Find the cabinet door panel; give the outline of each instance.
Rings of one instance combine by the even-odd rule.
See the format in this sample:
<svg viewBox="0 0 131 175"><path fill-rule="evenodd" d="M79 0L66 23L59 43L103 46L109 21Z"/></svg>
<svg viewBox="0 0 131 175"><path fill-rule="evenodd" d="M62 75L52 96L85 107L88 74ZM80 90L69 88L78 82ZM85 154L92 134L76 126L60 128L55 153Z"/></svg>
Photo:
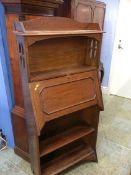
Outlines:
<svg viewBox="0 0 131 175"><path fill-rule="evenodd" d="M103 27L104 21L105 12L105 8L101 7L103 6L97 5L96 5L94 9L94 12L93 23L99 23L99 24L102 30Z"/></svg>
<svg viewBox="0 0 131 175"><path fill-rule="evenodd" d="M100 27L103 29L104 20L105 14L105 10L106 6L105 3L97 1L91 0L72 0L72 13L71 17L80 22L99 23Z"/></svg>
<svg viewBox="0 0 131 175"><path fill-rule="evenodd" d="M92 20L92 11L91 4L79 2L78 3L75 9L75 18L77 21L84 22L91 22Z"/></svg>
<svg viewBox="0 0 131 175"><path fill-rule="evenodd" d="M92 8L91 3L90 3L83 1L79 0L76 4L75 2L74 12L74 16L75 20L82 22L91 22L92 20L92 14L93 16L92 12Z"/></svg>

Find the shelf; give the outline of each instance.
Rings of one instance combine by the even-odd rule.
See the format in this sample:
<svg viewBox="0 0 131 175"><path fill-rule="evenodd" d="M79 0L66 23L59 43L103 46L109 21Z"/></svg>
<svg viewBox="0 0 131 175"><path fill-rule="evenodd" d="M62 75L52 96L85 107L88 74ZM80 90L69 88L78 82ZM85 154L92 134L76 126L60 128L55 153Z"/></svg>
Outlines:
<svg viewBox="0 0 131 175"><path fill-rule="evenodd" d="M62 133L60 133L60 134L49 138L41 142L40 143L40 157L47 155L47 154L64 146L81 138L88 135L93 132L94 132L94 129L88 126L83 125L79 125L77 126L76 126Z"/></svg>
<svg viewBox="0 0 131 175"><path fill-rule="evenodd" d="M63 69L54 70L41 72L33 73L31 75L31 81L38 81L47 79L60 77L72 74L85 72L88 71L95 70L96 68L92 66L79 66L81 67L76 67L72 68L74 67Z"/></svg>
<svg viewBox="0 0 131 175"><path fill-rule="evenodd" d="M60 31L27 31L23 33L24 32L15 32L17 31L13 32L17 35L28 36L37 36L35 35L40 36L53 36L54 38L54 35L57 36L69 35L76 36L82 35L93 34L101 34L105 32L101 30L65 30L67 31L63 30L58 30Z"/></svg>
<svg viewBox="0 0 131 175"><path fill-rule="evenodd" d="M94 160L95 158L95 154L94 150L90 147L86 147L88 146L84 144L86 143L80 142L77 146L73 147L72 148L67 150L68 151L64 151L59 155L57 155L50 160L49 159L47 163L43 163L42 170L42 175L55 175L61 172L67 168L69 168L69 167L74 165L74 164L78 163L83 160Z"/></svg>

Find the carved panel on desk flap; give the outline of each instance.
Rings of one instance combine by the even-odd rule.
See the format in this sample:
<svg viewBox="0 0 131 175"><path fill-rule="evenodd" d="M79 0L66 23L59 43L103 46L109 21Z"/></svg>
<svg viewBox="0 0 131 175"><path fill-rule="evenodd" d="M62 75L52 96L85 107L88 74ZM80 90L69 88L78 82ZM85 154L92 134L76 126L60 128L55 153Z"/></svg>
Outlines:
<svg viewBox="0 0 131 175"><path fill-rule="evenodd" d="M65 109L70 108L74 106L94 100L96 96L94 79L90 77L88 78L82 79L75 81L61 84L49 87L43 88L42 92L40 94L41 103L43 112L48 113L46 114L51 114Z"/></svg>

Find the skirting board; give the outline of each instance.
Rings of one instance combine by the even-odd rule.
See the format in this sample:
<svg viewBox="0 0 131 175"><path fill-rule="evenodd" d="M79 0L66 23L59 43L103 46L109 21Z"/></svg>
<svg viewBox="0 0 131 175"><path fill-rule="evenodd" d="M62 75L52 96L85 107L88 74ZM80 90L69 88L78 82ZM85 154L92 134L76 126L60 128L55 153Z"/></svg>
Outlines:
<svg viewBox="0 0 131 175"><path fill-rule="evenodd" d="M109 88L107 87L101 86L102 90L102 93L106 95L109 95Z"/></svg>

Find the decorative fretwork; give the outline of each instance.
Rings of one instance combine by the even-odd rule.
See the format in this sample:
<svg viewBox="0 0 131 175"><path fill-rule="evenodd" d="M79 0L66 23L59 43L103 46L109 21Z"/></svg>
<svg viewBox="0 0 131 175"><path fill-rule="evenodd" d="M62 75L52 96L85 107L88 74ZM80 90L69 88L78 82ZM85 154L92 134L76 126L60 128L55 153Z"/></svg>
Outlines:
<svg viewBox="0 0 131 175"><path fill-rule="evenodd" d="M98 46L98 41L93 39L90 41L90 59L95 59L97 54Z"/></svg>
<svg viewBox="0 0 131 175"><path fill-rule="evenodd" d="M20 57L20 61L23 67L24 68L25 68L25 64L24 53L24 49L22 43L19 43L19 51Z"/></svg>

